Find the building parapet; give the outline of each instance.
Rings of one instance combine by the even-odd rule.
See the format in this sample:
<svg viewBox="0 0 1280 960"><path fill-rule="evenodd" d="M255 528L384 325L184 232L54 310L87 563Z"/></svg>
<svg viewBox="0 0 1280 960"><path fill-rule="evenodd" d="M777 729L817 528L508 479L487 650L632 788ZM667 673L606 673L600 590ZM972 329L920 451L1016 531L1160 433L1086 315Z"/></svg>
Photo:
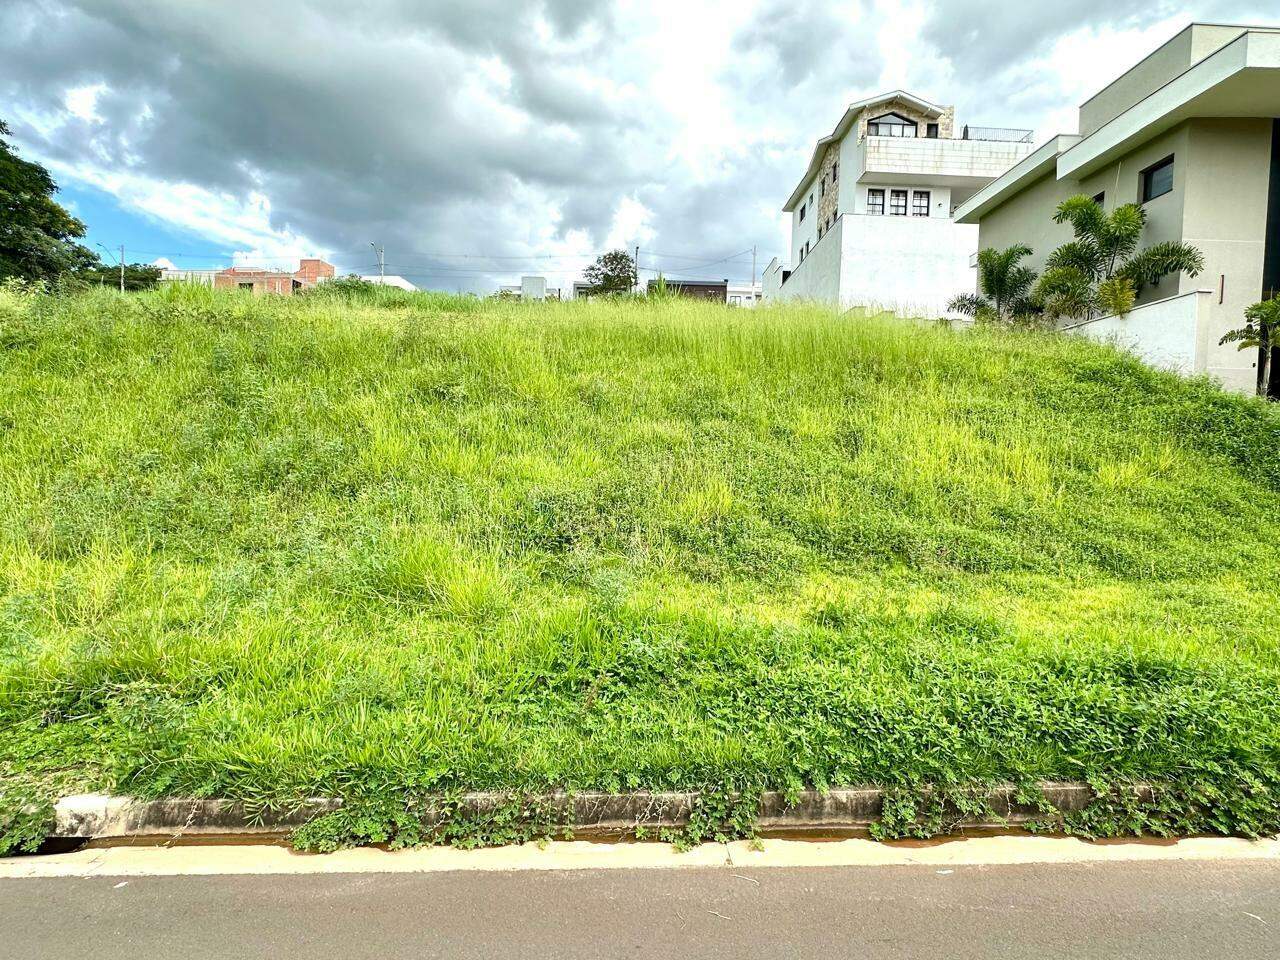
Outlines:
<svg viewBox="0 0 1280 960"><path fill-rule="evenodd" d="M957 184L985 184L1002 175L1032 152L1032 144L1025 140L998 140L867 137L863 145L863 173L861 178L892 176L925 177L944 183L951 179Z"/></svg>

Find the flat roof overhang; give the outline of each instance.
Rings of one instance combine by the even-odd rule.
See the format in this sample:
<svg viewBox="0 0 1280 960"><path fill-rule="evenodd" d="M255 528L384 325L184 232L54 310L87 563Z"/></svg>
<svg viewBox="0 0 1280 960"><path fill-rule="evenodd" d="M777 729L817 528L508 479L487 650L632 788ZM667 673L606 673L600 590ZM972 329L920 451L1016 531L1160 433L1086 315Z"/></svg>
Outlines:
<svg viewBox="0 0 1280 960"><path fill-rule="evenodd" d="M957 223L977 224L982 216L1022 190L1028 185L1056 172L1059 155L1081 138L1069 135L1060 135L1051 139L1011 168L1004 174L988 183L955 210L953 218Z"/></svg>
<svg viewBox="0 0 1280 960"><path fill-rule="evenodd" d="M962 189L967 188L975 190L993 181L990 176L978 176L893 172L881 172L870 170L862 174L858 179L859 183L883 184L887 185L922 186L934 185Z"/></svg>
<svg viewBox="0 0 1280 960"><path fill-rule="evenodd" d="M1082 179L1122 157L1146 141L1192 118L1280 118L1280 32L1249 31L1192 67L1063 152L1057 163L1057 178Z"/></svg>

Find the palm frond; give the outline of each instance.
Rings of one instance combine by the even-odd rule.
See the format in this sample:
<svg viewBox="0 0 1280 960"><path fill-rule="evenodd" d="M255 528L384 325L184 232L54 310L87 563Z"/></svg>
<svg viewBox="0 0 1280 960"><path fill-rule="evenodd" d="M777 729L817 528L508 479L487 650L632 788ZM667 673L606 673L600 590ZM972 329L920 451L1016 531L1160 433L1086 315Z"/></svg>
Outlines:
<svg viewBox="0 0 1280 960"><path fill-rule="evenodd" d="M1084 195L1077 195L1060 202L1053 220L1059 224L1070 223L1076 238L1097 238L1105 226L1107 218L1103 208L1093 199Z"/></svg>
<svg viewBox="0 0 1280 960"><path fill-rule="evenodd" d="M1163 277L1173 274L1186 273L1193 278L1204 270L1204 254L1190 244L1178 241L1164 241L1147 248L1129 259L1118 273L1125 276L1138 288L1147 285L1156 285Z"/></svg>
<svg viewBox="0 0 1280 960"><path fill-rule="evenodd" d="M990 304L983 296L976 294L963 294L955 297L946 305L949 311L976 318L982 309L990 309Z"/></svg>
<svg viewBox="0 0 1280 960"><path fill-rule="evenodd" d="M1010 271L1005 286L1005 302L1011 306L1020 301L1026 301L1029 293L1037 278L1037 273L1033 268L1019 266Z"/></svg>
<svg viewBox="0 0 1280 960"><path fill-rule="evenodd" d="M1122 318L1127 316L1132 310L1136 301L1136 290L1133 283L1126 276L1116 276L1104 280L1098 284L1096 295L1098 306L1109 315Z"/></svg>
<svg viewBox="0 0 1280 960"><path fill-rule="evenodd" d="M1020 244L1003 249L986 248L978 253L978 288L987 300L987 305L999 320L1007 319L1009 303L1025 298L1036 277L1036 272L1028 267L1020 266L1020 261L1034 253L1028 245Z"/></svg>
<svg viewBox="0 0 1280 960"><path fill-rule="evenodd" d="M1247 349L1257 349L1264 346L1262 333L1261 329L1250 322L1243 327L1232 330L1223 335L1219 341L1219 345L1225 345L1229 343L1238 343L1240 352Z"/></svg>
<svg viewBox="0 0 1280 960"><path fill-rule="evenodd" d="M1245 313L1247 319L1262 326L1274 332L1280 331L1280 295L1271 299L1259 302L1249 307Z"/></svg>
<svg viewBox="0 0 1280 960"><path fill-rule="evenodd" d="M1103 267L1101 255L1097 244L1091 239L1084 238L1067 242L1052 252L1046 260L1046 272L1062 269L1075 270L1092 279L1101 278Z"/></svg>
<svg viewBox="0 0 1280 960"><path fill-rule="evenodd" d="M1138 246L1148 218L1145 209L1139 205L1130 203L1116 208L1106 219L1098 238L1100 250L1108 262L1108 267L1129 257Z"/></svg>
<svg viewBox="0 0 1280 960"><path fill-rule="evenodd" d="M1091 278L1080 270L1070 267L1059 267L1047 270L1041 277L1032 293L1033 300L1040 305L1045 315L1051 318L1085 318L1097 309L1098 303Z"/></svg>

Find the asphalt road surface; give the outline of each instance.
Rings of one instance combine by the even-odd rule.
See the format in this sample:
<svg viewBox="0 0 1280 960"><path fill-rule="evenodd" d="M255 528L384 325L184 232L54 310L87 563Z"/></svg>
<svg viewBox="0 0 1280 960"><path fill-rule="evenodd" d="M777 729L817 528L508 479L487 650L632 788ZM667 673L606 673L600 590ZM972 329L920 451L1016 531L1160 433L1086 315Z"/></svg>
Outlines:
<svg viewBox="0 0 1280 960"><path fill-rule="evenodd" d="M946 870L917 866L772 869L595 870L554 872L249 876L108 877L0 880L0 957L24 958L380 958L682 958L1001 958L1157 958L1161 960L1280 959L1280 866L1272 860L958 867Z"/></svg>

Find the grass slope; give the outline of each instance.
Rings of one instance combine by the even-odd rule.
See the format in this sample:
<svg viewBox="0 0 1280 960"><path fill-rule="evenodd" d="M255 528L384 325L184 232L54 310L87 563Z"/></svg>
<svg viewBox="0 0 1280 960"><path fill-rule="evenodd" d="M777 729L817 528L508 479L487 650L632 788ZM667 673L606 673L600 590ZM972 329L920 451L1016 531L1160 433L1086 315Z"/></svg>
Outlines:
<svg viewBox="0 0 1280 960"><path fill-rule="evenodd" d="M1154 372L1117 353L1075 339L941 331L799 309L740 312L690 304L519 305L385 292L376 304L322 298L269 300L173 288L145 296L0 297L0 771L10 799L87 788L285 804L308 795L341 795L368 816L332 827L345 839L387 836L408 797L465 788L745 788L877 784L904 788L1088 778L1101 787L1152 778L1170 786L1157 810L1100 806L1093 829L1280 829L1280 418L1263 404Z"/></svg>

